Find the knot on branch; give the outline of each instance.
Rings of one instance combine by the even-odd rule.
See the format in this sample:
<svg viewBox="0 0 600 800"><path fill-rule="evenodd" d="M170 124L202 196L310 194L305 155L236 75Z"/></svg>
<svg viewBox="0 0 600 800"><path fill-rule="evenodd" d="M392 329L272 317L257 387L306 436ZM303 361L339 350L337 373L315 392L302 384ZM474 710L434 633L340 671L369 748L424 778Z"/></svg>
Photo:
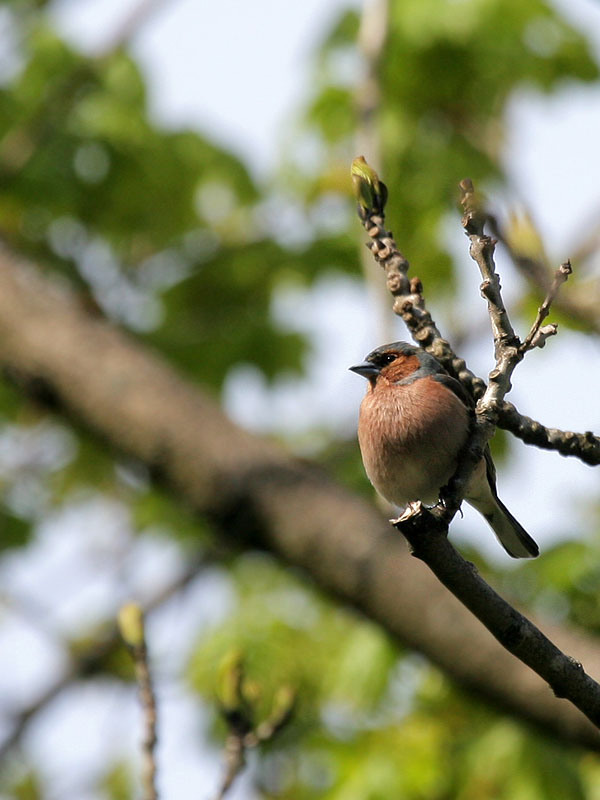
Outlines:
<svg viewBox="0 0 600 800"><path fill-rule="evenodd" d="M493 275L483 280L480 286L480 292L483 297L489 301L493 301L495 297L495 293L501 291L501 285L499 276L495 273ZM472 247L471 249L471 253L473 256ZM477 257L473 255L474 260Z"/></svg>
<svg viewBox="0 0 600 800"><path fill-rule="evenodd" d="M546 341L549 337L556 335L558 332L558 323L550 323L550 324L540 327L538 331L533 336L530 342L530 346L532 349L536 347L542 348L545 347Z"/></svg>
<svg viewBox="0 0 600 800"><path fill-rule="evenodd" d="M482 232L474 232L471 228L469 218L465 225L465 232L471 237L471 242L469 252L472 259L476 261L480 258L490 259L494 253L497 240L483 233L483 221L480 228L478 225L477 231Z"/></svg>
<svg viewBox="0 0 600 800"><path fill-rule="evenodd" d="M464 209L464 213L462 219L462 224L465 230L468 235L483 236L483 229L486 219L483 202L480 194L476 192L471 178L465 178L459 184L461 195L460 202Z"/></svg>
<svg viewBox="0 0 600 800"><path fill-rule="evenodd" d="M405 274L397 268L394 268L395 265L391 265L388 271L386 280L388 289L393 296L401 295L405 298L408 287L408 280Z"/></svg>

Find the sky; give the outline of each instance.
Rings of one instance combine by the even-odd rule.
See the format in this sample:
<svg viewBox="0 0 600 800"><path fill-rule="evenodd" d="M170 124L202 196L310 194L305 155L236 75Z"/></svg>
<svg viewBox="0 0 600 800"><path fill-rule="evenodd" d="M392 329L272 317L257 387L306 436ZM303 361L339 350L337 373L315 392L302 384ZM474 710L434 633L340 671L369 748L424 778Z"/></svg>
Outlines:
<svg viewBox="0 0 600 800"><path fill-rule="evenodd" d="M208 132L247 161L259 175L273 167L279 139L307 89L309 59L315 45L342 8L360 6L360 0L253 0L247 3L236 0L157 0L154 10L133 40L133 50L149 79L152 105L157 118L173 127L191 125ZM55 18L66 35L79 45L91 51L102 50L141 0L62 0L56 6Z"/></svg>
<svg viewBox="0 0 600 800"><path fill-rule="evenodd" d="M350 5L344 0L210 0L162 0L133 39L133 49L148 78L152 111L165 126L195 126L228 146L248 163L259 179L275 166L278 146L292 126L294 114L308 91L310 53L340 9ZM364 384L346 369L376 345L367 302L359 285L350 280L334 285L326 280L295 297L280 297L275 312L290 325L311 333L315 355L308 377L301 384L285 381L275 395L268 392L256 373L241 370L228 384L226 402L232 416L246 426L265 432L273 425L302 427L318 421L345 432L353 428ZM505 150L515 197L523 199L531 209L557 264L567 256L592 210L598 210L598 144L600 129L600 93L597 88L570 92L567 88L550 98L523 92L509 106L511 136ZM518 369L512 398L523 412L552 425L581 430L600 428L598 379L590 373L589 363L598 363L598 344L579 340L564 334L529 356ZM543 546L564 529L564 518L571 519L576 532L578 514L584 514L588 497L597 491L597 475L577 461L520 446L508 472L499 476L500 496ZM163 764L176 764L175 769L163 771L165 794L172 800L190 796L188 784L182 786L175 773L182 762L193 785L218 778L214 754L199 756L194 731L200 711L166 685L163 706L165 715L175 719L177 732L161 742ZM61 30L81 48L97 53L111 41L137 0L62 0L56 5L55 18ZM135 747L136 706L119 694L110 705L87 692L87 716L78 715L76 702L60 719L64 736L73 738L94 719L103 739L119 737L119 730L134 730L128 745ZM81 738L77 764L49 744L58 717L50 715L28 744L52 771L71 763L72 788L63 786L57 797L91 800L77 789L77 771L92 763L97 742ZM574 24L584 25L600 52L600 4L587 0L560 0ZM49 582L64 569L64 553L55 549L59 537L50 520L33 561L47 571ZM110 555L114 537L125 523L119 507L104 509L96 551ZM177 609L168 609L156 625L156 642L172 631L174 618L185 633L197 624L197 618L182 619ZM467 355L474 370L483 375L490 367L485 347L473 347ZM481 522L468 511L459 526L471 536L482 537ZM519 290L506 264L503 279L509 300ZM468 260L463 258L460 278L477 294ZM101 589L91 587L80 602L96 607ZM233 800L249 797L244 782L228 796ZM453 248L466 250L457 219ZM335 364L326 354L332 339L339 343ZM215 575L211 590L223 592L223 606L227 605L226 591ZM332 297L344 308L344 315L331 315ZM156 545L160 561L169 564L172 556ZM64 531L59 535L65 549L76 544L65 540ZM76 520L90 508L73 509ZM568 384L560 366L569 363ZM71 698L81 699L86 690L79 688ZM147 552L148 570L152 571L153 555ZM36 653L33 636L27 653ZM398 322L398 339L406 336ZM490 534L490 553L497 552ZM199 789L194 797L210 797ZM201 597L197 608L207 607Z"/></svg>

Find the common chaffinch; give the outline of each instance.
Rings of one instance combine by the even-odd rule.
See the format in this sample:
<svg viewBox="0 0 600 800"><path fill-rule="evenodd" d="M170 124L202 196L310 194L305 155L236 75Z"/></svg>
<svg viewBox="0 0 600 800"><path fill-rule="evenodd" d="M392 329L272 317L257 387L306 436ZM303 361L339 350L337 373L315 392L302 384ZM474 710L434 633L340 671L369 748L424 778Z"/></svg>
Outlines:
<svg viewBox="0 0 600 800"><path fill-rule="evenodd" d="M435 358L423 350L404 342L396 342L374 349L362 363L349 368L368 379L369 384L360 408L358 431L359 444L367 476L379 494L392 504L403 507L410 501L436 502L441 488L445 486L455 472L459 453L467 442L474 405L460 383L449 375ZM509 555L515 558L536 557L539 553L539 547L498 498L495 483L495 468L488 447L474 472L465 493L465 500L482 514Z"/></svg>

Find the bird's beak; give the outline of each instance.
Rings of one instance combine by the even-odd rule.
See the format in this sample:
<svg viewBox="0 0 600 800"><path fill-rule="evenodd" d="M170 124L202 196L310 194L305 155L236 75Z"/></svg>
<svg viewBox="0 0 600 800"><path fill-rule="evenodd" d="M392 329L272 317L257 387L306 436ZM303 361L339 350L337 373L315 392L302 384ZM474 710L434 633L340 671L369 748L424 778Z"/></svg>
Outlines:
<svg viewBox="0 0 600 800"><path fill-rule="evenodd" d="M368 379L374 379L380 373L380 368L376 366L370 362L366 361L359 364L349 367L349 370L354 372Z"/></svg>

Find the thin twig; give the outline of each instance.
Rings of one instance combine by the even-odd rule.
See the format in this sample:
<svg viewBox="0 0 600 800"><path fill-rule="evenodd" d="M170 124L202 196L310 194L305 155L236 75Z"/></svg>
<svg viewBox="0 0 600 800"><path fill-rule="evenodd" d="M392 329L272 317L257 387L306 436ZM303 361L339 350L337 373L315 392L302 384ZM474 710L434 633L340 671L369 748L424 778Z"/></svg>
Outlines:
<svg viewBox="0 0 600 800"><path fill-rule="evenodd" d="M144 800L157 800L156 778L157 770L155 752L157 741L157 709L156 698L151 677L145 633L144 618L141 607L134 603L128 603L119 610L118 622L121 635L133 659L136 678L143 715L144 731L142 741L142 783Z"/></svg>
<svg viewBox="0 0 600 800"><path fill-rule="evenodd" d="M496 241L484 232L486 216L482 210L470 179L465 179L460 185L462 196L461 201L464 208L462 223L470 242L469 253L478 266L482 279L480 290L487 302L493 337L496 362L488 377L488 383L483 395L477 402L469 441L460 456L455 473L444 490L443 501L438 504L433 513L448 526L460 507L473 472L483 456L484 451L496 428L499 407L510 390L512 373L523 357L520 347L521 343L512 326L502 297L500 279L495 269L494 254ZM419 513L418 504L413 510Z"/></svg>
<svg viewBox="0 0 600 800"><path fill-rule="evenodd" d="M226 768L224 777L216 796L215 800L223 800L236 778L244 768L246 763L244 737L238 733L234 732L230 732L226 739L224 751Z"/></svg>
<svg viewBox="0 0 600 800"><path fill-rule="evenodd" d="M520 343L511 324L502 298L500 280L495 268L494 255L496 240L485 234L484 227L487 217L485 213L481 208L480 202L475 193L472 181L465 178L459 185L462 193L461 202L464 208L462 223L470 242L469 253L478 266L482 279L481 292L488 302L488 311L492 328L496 357L502 348L512 347Z"/></svg>
<svg viewBox="0 0 600 800"><path fill-rule="evenodd" d="M245 671L243 655L239 650L232 650L224 657L219 670L219 700L220 710L228 728L224 752L225 772L215 800L222 800L246 764L246 751L273 739L285 726L292 717L297 692L288 685L279 686L274 696L270 714L261 723L257 719L258 714L257 703L259 694L248 696L245 687Z"/></svg>
<svg viewBox="0 0 600 800"><path fill-rule="evenodd" d="M142 771L142 780L145 800L157 800L158 795L156 787L156 763L155 752L157 741L157 710L156 699L151 676L148 659L147 647L145 643L141 646L133 649L133 655L141 705L143 710L144 730L142 742L142 754L143 758Z"/></svg>
<svg viewBox="0 0 600 800"><path fill-rule="evenodd" d="M488 377L488 383L484 393L477 402L469 440L460 456L456 470L444 491L443 501L438 504L435 513L447 526L460 507L473 472L483 456L485 448L495 431L498 418L498 409L511 388L511 375L524 355L520 348L521 343L513 328L502 298L500 279L495 269L494 256L496 240L486 235L484 228L486 217L470 179L464 179L460 185L462 193L461 202L464 208L462 223L470 242L469 253L478 266L482 279L480 289L487 302L493 337L496 362Z"/></svg>
<svg viewBox="0 0 600 800"><path fill-rule="evenodd" d="M388 289L394 298L393 311L403 319L415 341L439 360L450 374L459 380L476 401L482 397L486 389L486 383L467 368L466 362L455 353L448 341L444 339L426 307L422 285L418 277L408 278L409 263L398 247L391 232L386 228L383 208L367 209L359 203L358 215L371 240L367 245L377 263L384 269ZM600 464L600 438L589 432L579 433L548 427L522 414L510 403L503 401L497 405L497 426L509 431L524 442L543 449L554 450L565 456L574 457L591 466Z"/></svg>
<svg viewBox="0 0 600 800"><path fill-rule="evenodd" d="M157 10L160 6L165 4L167 0L139 0L137 4L127 12L125 17L119 24L117 29L112 33L110 38L99 48L97 53L95 54L96 58L102 58L111 54L117 50L128 45L131 39Z"/></svg>
<svg viewBox="0 0 600 800"><path fill-rule="evenodd" d="M540 328L560 287L571 273L571 264L567 262L560 267L524 343L521 343L512 326L502 298L500 279L495 269L494 256L496 240L486 235L484 229L488 216L482 207L470 179L465 179L460 185L464 210L462 223L470 242L470 255L477 264L482 278L481 291L487 301L493 336L496 361L495 368L489 373L488 384L483 396L477 402L475 419L469 444L459 461L459 465L444 496L443 517L449 523L458 509L471 476L506 407L504 397L510 391L512 373L527 351L536 346L543 346L546 338L556 332L553 326L547 330ZM560 439L564 442L568 437L567 432L562 432Z"/></svg>
<svg viewBox="0 0 600 800"><path fill-rule="evenodd" d="M520 252L515 247L503 229L496 216L488 213L488 223L493 234L503 246L521 275L540 292L547 292L551 282L549 271L544 258ZM588 286L581 285L566 295L559 295L555 298L554 305L564 314L580 324L582 323L595 333L600 333L600 315L598 311L597 292L590 292ZM581 264L598 247L598 231L594 232L573 255L573 260Z"/></svg>
<svg viewBox="0 0 600 800"><path fill-rule="evenodd" d="M9 731L0 744L0 763L17 744L18 744L30 721L53 701L77 679L95 675L106 661L107 657L121 646L121 638L117 625L113 625L107 633L84 650L73 656L62 675L27 706L16 713L8 723ZM198 558L180 575L170 584L159 592L145 606L145 615L147 616L161 607L170 599L188 586L211 561L207 555L203 555Z"/></svg>
<svg viewBox="0 0 600 800"><path fill-rule="evenodd" d="M544 332L542 328L542 323L548 315L552 304L560 288L572 273L572 269L570 260L566 260L556 271L552 283L542 304L538 309L538 313L529 333L521 346L522 353L537 347L543 347L546 339L548 335L554 335L557 331L557 325L551 326L551 331Z"/></svg>

